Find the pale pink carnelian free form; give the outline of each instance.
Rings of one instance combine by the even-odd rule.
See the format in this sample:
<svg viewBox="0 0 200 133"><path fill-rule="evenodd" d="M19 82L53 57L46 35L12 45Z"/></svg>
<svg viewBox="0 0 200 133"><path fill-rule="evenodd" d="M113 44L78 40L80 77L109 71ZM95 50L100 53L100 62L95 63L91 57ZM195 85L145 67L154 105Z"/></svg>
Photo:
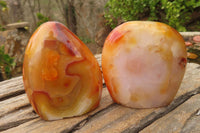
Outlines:
<svg viewBox="0 0 200 133"><path fill-rule="evenodd" d="M186 59L186 50L184 41L182 37L176 30L165 24L157 22L141 21L132 21L123 24L117 27L110 33L105 42L102 54L102 65L103 75L108 89L113 100L118 103L129 107L138 108L147 108L165 106L171 102L175 96L178 90L184 75L187 60Z"/></svg>
<svg viewBox="0 0 200 133"><path fill-rule="evenodd" d="M69 117L81 115L90 111L96 108L99 104L101 96L102 88L102 77L100 69L96 59L87 47L70 31L65 26L60 23L56 22L48 22L41 25L35 32L32 36L27 46L25 53L23 69L23 77L25 90L28 96L30 102L34 109L42 118L46 120L50 120L61 119L65 117Z"/></svg>

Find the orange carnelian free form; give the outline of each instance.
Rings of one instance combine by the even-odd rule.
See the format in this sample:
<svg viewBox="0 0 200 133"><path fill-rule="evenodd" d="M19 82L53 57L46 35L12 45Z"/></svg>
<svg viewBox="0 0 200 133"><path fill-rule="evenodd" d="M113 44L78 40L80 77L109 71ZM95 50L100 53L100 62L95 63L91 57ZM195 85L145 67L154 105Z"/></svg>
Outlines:
<svg viewBox="0 0 200 133"><path fill-rule="evenodd" d="M111 96L115 102L129 107L138 108L147 108L165 106L169 104L172 101L176 94L183 78L185 71L186 64L187 60L186 59L187 55L184 41L182 37L176 30L169 26L165 24L157 22L143 21L130 21L119 26L114 29L108 36L104 44L102 55L102 67L104 79Z"/></svg>
<svg viewBox="0 0 200 133"><path fill-rule="evenodd" d="M31 104L34 109L40 116L42 118L46 120L50 120L61 119L65 117L69 117L81 115L90 111L96 108L99 104L101 96L102 88L102 77L100 69L97 61L91 52L83 42L82 42L68 29L62 24L57 22L48 22L41 25L34 33L30 39L26 49L25 54L23 68L23 78L25 90Z"/></svg>

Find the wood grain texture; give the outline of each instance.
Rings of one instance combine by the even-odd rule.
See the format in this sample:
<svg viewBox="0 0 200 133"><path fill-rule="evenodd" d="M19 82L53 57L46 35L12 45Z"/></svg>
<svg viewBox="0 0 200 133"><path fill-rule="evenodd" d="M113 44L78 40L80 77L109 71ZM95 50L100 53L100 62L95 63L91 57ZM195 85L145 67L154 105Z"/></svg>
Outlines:
<svg viewBox="0 0 200 133"><path fill-rule="evenodd" d="M178 93L176 96L177 97L184 94L185 93L193 90L199 87L200 85L200 65L192 63L187 63L187 66L185 74Z"/></svg>
<svg viewBox="0 0 200 133"><path fill-rule="evenodd" d="M14 78L12 78L12 79L1 82L0 83L0 101L2 101L11 97L19 95L24 93L25 92L24 89L23 85L22 76Z"/></svg>
<svg viewBox="0 0 200 133"><path fill-rule="evenodd" d="M200 109L200 94L199 94L192 97L181 105L174 110L154 122L149 126L145 128L145 129L140 132L143 133L152 132L156 131L158 133L164 133L168 132L175 133L180 132L185 125L186 123L193 115L195 113ZM191 126L198 127L200 126L200 123L192 123L195 124ZM192 130L188 131L191 132L191 131Z"/></svg>
<svg viewBox="0 0 200 133"><path fill-rule="evenodd" d="M7 99L5 100L0 102L0 117L1 117L7 114L8 113L21 108L25 106L26 106L30 105L27 97L26 94L23 94L15 97L11 97L13 98Z"/></svg>
<svg viewBox="0 0 200 133"><path fill-rule="evenodd" d="M181 133L189 133L190 132L195 133L199 133L200 131L200 108L198 111L191 115L191 117L187 120L182 128Z"/></svg>
<svg viewBox="0 0 200 133"><path fill-rule="evenodd" d="M31 120L39 117L33 110L31 106L27 106L27 107L22 108L14 111L1 117L0 120L0 131L6 130L10 128L12 128L24 123L29 121Z"/></svg>

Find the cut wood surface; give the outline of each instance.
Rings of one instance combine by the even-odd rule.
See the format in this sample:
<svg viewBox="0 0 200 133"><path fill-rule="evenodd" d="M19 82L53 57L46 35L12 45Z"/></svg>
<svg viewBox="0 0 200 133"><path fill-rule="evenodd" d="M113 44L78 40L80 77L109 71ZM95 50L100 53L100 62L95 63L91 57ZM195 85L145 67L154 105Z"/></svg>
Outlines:
<svg viewBox="0 0 200 133"><path fill-rule="evenodd" d="M29 23L27 22L19 22L15 23L9 24L6 25L6 29L11 29L22 28L30 26L29 25Z"/></svg>
<svg viewBox="0 0 200 133"><path fill-rule="evenodd" d="M192 63L188 63L185 75L183 81L179 90L173 102L169 106L160 108L142 109L134 109L122 106L117 104L113 102L109 94L105 85L104 85L102 97L100 105L98 108L87 114L81 116L70 118L66 118L62 120L50 121L44 121L35 113L30 105L26 95L24 92L22 77L14 78L6 81L0 82L0 130L4 133L49 133L64 133L68 132L85 133L91 133L95 132L99 133L103 132L111 133L109 132L115 133L122 132L129 133L140 132L144 133L148 132L157 133L169 133L173 132L194 133L199 133L200 131L200 65ZM101 63L101 55L97 55L97 60Z"/></svg>
<svg viewBox="0 0 200 133"><path fill-rule="evenodd" d="M0 101L1 101L10 97L15 96L21 94L22 94L26 91L24 91L23 83L21 75L20 77L15 78L1 82L0 83Z"/></svg>
<svg viewBox="0 0 200 133"><path fill-rule="evenodd" d="M185 103L177 107L177 108L166 115L162 117L158 120L154 122L149 126L144 129L141 133L144 133L156 131L162 133L166 132L164 131L175 132L181 132L181 131L184 127L186 125L187 121L191 119L191 117L195 116L198 110L200 110L200 94L196 95L187 100ZM195 127L199 127L200 125L200 123L193 123L194 128ZM194 132L194 130L192 129L189 131ZM200 130L199 131L200 133Z"/></svg>

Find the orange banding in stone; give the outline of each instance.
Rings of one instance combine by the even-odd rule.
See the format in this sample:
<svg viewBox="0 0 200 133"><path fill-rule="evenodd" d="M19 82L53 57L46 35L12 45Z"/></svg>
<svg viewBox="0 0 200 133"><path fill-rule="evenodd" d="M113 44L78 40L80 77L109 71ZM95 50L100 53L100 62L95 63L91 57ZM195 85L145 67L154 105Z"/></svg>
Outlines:
<svg viewBox="0 0 200 133"><path fill-rule="evenodd" d="M46 60L44 61L44 65L42 69L42 78L45 80L53 80L57 79L58 75L58 73L56 69L57 64L58 66L58 62L60 55L59 56L58 52L52 50L48 50L45 55L44 54Z"/></svg>

